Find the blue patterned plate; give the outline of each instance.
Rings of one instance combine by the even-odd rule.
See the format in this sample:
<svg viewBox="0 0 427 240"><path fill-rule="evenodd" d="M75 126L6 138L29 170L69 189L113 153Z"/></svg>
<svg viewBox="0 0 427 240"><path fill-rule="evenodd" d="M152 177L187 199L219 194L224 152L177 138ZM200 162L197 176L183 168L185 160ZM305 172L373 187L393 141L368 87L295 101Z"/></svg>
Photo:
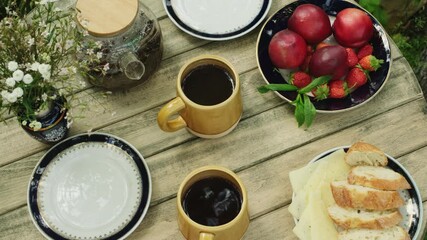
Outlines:
<svg viewBox="0 0 427 240"><path fill-rule="evenodd" d="M272 0L213 0L209 1L191 0L163 0L164 7L170 19L178 28L191 35L202 39L211 40L227 40L239 37L249 32L259 25L266 16L271 5Z"/></svg>
<svg viewBox="0 0 427 240"><path fill-rule="evenodd" d="M101 133L88 133L71 137L59 143L50 149L41 159L33 172L28 191L28 208L33 221L38 230L48 239L123 239L136 229L146 214L151 197L151 179L148 167L140 153L126 141L112 135Z"/></svg>
<svg viewBox="0 0 427 240"><path fill-rule="evenodd" d="M339 11L348 8L358 8L364 11L370 16L374 26L374 34L370 42L374 48L373 55L385 61L378 70L370 73L370 81L353 92L345 98L341 99L328 99L320 101L315 101L314 98L310 97L317 111L325 113L338 112L346 111L361 106L366 103L379 93L384 86L390 74L391 58L391 51L386 32L380 24L370 13L353 3L343 0L303 0L296 1L283 7L270 17L263 26L258 37L256 50L258 66L266 83L277 84L286 83L286 74L281 73L284 72L276 68L272 63L269 57L268 48L270 42L275 33L287 28L287 22L290 17L296 8L300 5L308 3L314 4L324 9L333 20ZM286 92L280 91L275 93L280 97L290 102L294 101L297 95L296 92Z"/></svg>

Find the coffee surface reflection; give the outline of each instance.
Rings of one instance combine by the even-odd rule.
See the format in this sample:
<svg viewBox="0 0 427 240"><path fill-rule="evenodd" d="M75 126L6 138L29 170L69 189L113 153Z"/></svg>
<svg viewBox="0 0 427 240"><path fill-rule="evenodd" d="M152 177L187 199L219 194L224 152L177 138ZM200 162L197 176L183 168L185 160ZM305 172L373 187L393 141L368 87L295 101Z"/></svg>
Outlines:
<svg viewBox="0 0 427 240"><path fill-rule="evenodd" d="M242 200L241 194L232 183L222 178L216 177L212 177L203 179L196 182L190 187L184 196L183 203L183 208L185 212L193 221L206 226L217 226L225 224L234 219L238 214L241 208Z"/></svg>

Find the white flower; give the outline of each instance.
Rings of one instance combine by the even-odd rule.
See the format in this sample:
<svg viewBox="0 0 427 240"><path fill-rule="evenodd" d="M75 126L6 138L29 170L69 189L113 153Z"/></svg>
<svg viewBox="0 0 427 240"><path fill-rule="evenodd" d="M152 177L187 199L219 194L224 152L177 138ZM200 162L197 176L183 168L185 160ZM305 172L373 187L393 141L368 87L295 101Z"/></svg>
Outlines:
<svg viewBox="0 0 427 240"><path fill-rule="evenodd" d="M71 68L70 66L70 71L74 73L77 73L77 68L73 66Z"/></svg>
<svg viewBox="0 0 427 240"><path fill-rule="evenodd" d="M13 103L17 101L17 99L16 95L12 94L8 94L6 97L6 100L11 103Z"/></svg>
<svg viewBox="0 0 427 240"><path fill-rule="evenodd" d="M47 30L44 31L40 34L45 38L47 38L49 35L49 31Z"/></svg>
<svg viewBox="0 0 427 240"><path fill-rule="evenodd" d="M14 89L12 93L13 94L18 98L23 96L23 89L20 87L18 87Z"/></svg>
<svg viewBox="0 0 427 240"><path fill-rule="evenodd" d="M36 121L32 121L29 125L29 127L33 129L35 131L37 131L41 129L42 125L40 122Z"/></svg>
<svg viewBox="0 0 427 240"><path fill-rule="evenodd" d="M23 120L21 124L24 126L28 125L27 124L27 121L25 120Z"/></svg>
<svg viewBox="0 0 427 240"><path fill-rule="evenodd" d="M95 42L96 48L100 49L101 47L102 49L102 42L101 41L97 41Z"/></svg>
<svg viewBox="0 0 427 240"><path fill-rule="evenodd" d="M16 83L17 82L13 79L15 78L7 78L5 84L6 82L6 85L10 87L14 87Z"/></svg>
<svg viewBox="0 0 427 240"><path fill-rule="evenodd" d="M109 64L110 63L106 63L103 68L103 69L105 72L109 70L110 69Z"/></svg>
<svg viewBox="0 0 427 240"><path fill-rule="evenodd" d="M35 39L31 37L29 38L28 38L27 42L29 46L30 46L34 45L35 41Z"/></svg>
<svg viewBox="0 0 427 240"><path fill-rule="evenodd" d="M58 94L61 96L63 96L67 94L67 91L66 90L62 88L63 89L59 89Z"/></svg>
<svg viewBox="0 0 427 240"><path fill-rule="evenodd" d="M31 65L31 70L34 71L38 71L38 68L40 64L41 63L35 62Z"/></svg>
<svg viewBox="0 0 427 240"><path fill-rule="evenodd" d="M48 64L40 64L38 68L38 70L41 74L43 78L43 79L48 80L50 79L51 74L50 70L51 72L51 66Z"/></svg>
<svg viewBox="0 0 427 240"><path fill-rule="evenodd" d="M8 69L12 72L13 72L18 69L18 63L14 61L10 61L9 63L8 61Z"/></svg>
<svg viewBox="0 0 427 240"><path fill-rule="evenodd" d="M1 91L1 96L5 99L6 99L8 94L10 94L8 91L4 90Z"/></svg>
<svg viewBox="0 0 427 240"><path fill-rule="evenodd" d="M94 53L94 50L92 49L87 49L86 54L91 55L95 54Z"/></svg>
<svg viewBox="0 0 427 240"><path fill-rule="evenodd" d="M41 96L43 101L46 101L48 97L49 96L45 93L43 93L42 96Z"/></svg>
<svg viewBox="0 0 427 240"><path fill-rule="evenodd" d="M13 79L18 82L22 80L24 75L24 72L23 71L18 69L19 70L16 70L13 74Z"/></svg>
<svg viewBox="0 0 427 240"><path fill-rule="evenodd" d="M25 74L23 78L23 82L27 84L28 84L32 83L33 79L33 77L29 74Z"/></svg>
<svg viewBox="0 0 427 240"><path fill-rule="evenodd" d="M67 50L73 46L74 42L74 40L66 40L65 47L66 51Z"/></svg>
<svg viewBox="0 0 427 240"><path fill-rule="evenodd" d="M68 74L68 69L66 68L61 68L60 72L57 74L60 76L64 76Z"/></svg>
<svg viewBox="0 0 427 240"><path fill-rule="evenodd" d="M101 52L97 52L96 56L97 56L98 59L101 59L103 55L103 53Z"/></svg>

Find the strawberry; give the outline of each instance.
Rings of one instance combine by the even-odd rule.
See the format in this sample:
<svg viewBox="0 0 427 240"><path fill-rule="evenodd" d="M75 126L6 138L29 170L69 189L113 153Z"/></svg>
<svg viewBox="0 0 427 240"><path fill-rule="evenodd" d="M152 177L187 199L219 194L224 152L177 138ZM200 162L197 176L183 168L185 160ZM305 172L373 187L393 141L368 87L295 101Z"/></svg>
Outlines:
<svg viewBox="0 0 427 240"><path fill-rule="evenodd" d="M323 100L327 98L329 94L329 88L327 84L323 84L325 85L321 85L315 88L311 91L314 96L316 100Z"/></svg>
<svg viewBox="0 0 427 240"><path fill-rule="evenodd" d="M311 80L311 76L304 72L298 71L300 72L296 72L292 74L291 75L291 80L290 80L293 85L299 88L302 88L306 86L311 83L312 79Z"/></svg>
<svg viewBox="0 0 427 240"><path fill-rule="evenodd" d="M349 93L349 90L345 81L341 80L333 80L328 83L329 87L329 98L342 98L346 97Z"/></svg>
<svg viewBox="0 0 427 240"><path fill-rule="evenodd" d="M316 46L316 50L317 50L323 47L330 46L332 45L330 44L325 42L321 42Z"/></svg>
<svg viewBox="0 0 427 240"><path fill-rule="evenodd" d="M359 62L360 66L364 69L370 71L376 71L381 65L384 61L382 60L377 59L376 57L372 55L370 55L363 57Z"/></svg>
<svg viewBox="0 0 427 240"><path fill-rule="evenodd" d="M365 72L361 69L357 67L355 67L350 70L346 77L347 86L352 90L354 90L363 85L367 82L367 76Z"/></svg>
<svg viewBox="0 0 427 240"><path fill-rule="evenodd" d="M354 50L350 48L347 48L345 49L347 53L347 64L349 67L353 67L357 64L359 60Z"/></svg>
<svg viewBox="0 0 427 240"><path fill-rule="evenodd" d="M365 57L365 56L372 55L373 51L373 46L369 44L367 44L365 45L359 49L358 54L357 52L357 56L359 60Z"/></svg>

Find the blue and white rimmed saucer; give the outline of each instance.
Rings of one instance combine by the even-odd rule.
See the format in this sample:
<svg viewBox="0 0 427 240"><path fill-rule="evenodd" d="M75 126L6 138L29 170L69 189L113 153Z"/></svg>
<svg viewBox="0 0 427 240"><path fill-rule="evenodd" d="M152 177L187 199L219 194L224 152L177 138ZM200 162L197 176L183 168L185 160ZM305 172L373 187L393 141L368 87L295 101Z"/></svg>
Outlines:
<svg viewBox="0 0 427 240"><path fill-rule="evenodd" d="M211 40L227 40L239 37L249 32L259 25L266 16L271 6L272 0L163 0L164 7L169 17L175 25L185 32L191 35L202 39Z"/></svg>
<svg viewBox="0 0 427 240"><path fill-rule="evenodd" d="M48 239L123 239L136 229L144 217L148 209L152 190L150 173L143 157L135 148L125 141L112 135L101 133L88 133L71 137L59 143L50 149L41 159L33 172L28 189L28 205L30 214L37 229Z"/></svg>

